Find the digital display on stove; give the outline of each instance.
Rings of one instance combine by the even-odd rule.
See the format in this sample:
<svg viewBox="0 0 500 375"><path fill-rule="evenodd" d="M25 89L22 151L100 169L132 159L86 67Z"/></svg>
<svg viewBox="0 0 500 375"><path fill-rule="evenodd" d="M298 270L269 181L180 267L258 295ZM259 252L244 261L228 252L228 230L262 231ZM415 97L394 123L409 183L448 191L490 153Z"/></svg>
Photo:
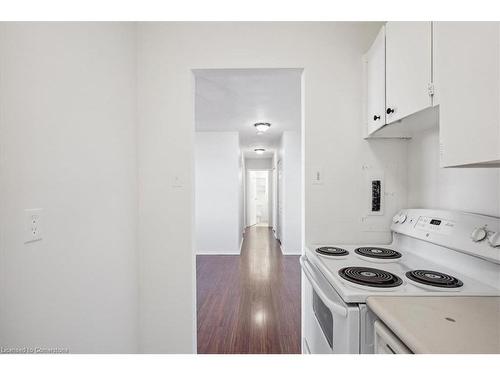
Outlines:
<svg viewBox="0 0 500 375"><path fill-rule="evenodd" d="M432 219L430 222L430 224L435 225L439 225L441 224L441 220L436 219Z"/></svg>

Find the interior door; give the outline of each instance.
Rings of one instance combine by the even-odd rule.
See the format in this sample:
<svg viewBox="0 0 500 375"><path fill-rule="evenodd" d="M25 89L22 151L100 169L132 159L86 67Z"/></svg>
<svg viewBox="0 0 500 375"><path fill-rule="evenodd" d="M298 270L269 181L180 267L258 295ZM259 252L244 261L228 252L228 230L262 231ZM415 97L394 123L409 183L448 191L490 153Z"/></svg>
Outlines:
<svg viewBox="0 0 500 375"><path fill-rule="evenodd" d="M252 171L248 171L247 176L247 187L246 191L247 197L247 226L252 226L257 224L256 206L255 202L257 198L256 193L257 195L255 180L255 175Z"/></svg>
<svg viewBox="0 0 500 375"><path fill-rule="evenodd" d="M247 178L247 225L250 226L267 223L269 222L269 216L268 171L248 171Z"/></svg>
<svg viewBox="0 0 500 375"><path fill-rule="evenodd" d="M381 127L386 123L385 102L386 98L385 89L385 28L382 27L374 42L366 55L366 60L367 110L367 116L368 134L372 133Z"/></svg>
<svg viewBox="0 0 500 375"><path fill-rule="evenodd" d="M268 196L268 171L258 171L254 173L255 192L256 218L256 224L263 224L269 222L268 213L269 209Z"/></svg>
<svg viewBox="0 0 500 375"><path fill-rule="evenodd" d="M386 45L386 122L390 123L426 108L432 106L432 99L430 95L428 86L432 81L432 62L431 58L432 42L432 27L431 22L388 22L385 27Z"/></svg>
<svg viewBox="0 0 500 375"><path fill-rule="evenodd" d="M277 166L277 222L277 229L276 233L278 240L281 240L282 236L283 209L283 174L282 161L278 159Z"/></svg>

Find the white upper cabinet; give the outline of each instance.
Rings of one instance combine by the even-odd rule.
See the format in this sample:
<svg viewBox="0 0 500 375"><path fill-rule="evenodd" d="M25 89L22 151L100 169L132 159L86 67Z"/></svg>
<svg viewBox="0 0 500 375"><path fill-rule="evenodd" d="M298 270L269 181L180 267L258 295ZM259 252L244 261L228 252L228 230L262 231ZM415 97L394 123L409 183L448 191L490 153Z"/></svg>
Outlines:
<svg viewBox="0 0 500 375"><path fill-rule="evenodd" d="M432 83L432 22L388 22L385 26L386 46L386 119L388 124L403 118L426 108L432 106L432 97L429 92L429 87Z"/></svg>
<svg viewBox="0 0 500 375"><path fill-rule="evenodd" d="M385 56L385 28L382 27L370 49L365 55L366 73L366 121L368 129L368 134L371 134L386 124L385 117Z"/></svg>
<svg viewBox="0 0 500 375"><path fill-rule="evenodd" d="M398 138L410 138L416 133L439 124L440 146L440 161L442 167L500 167L500 22L387 22L378 35L365 57L366 95L366 127L369 138L383 137ZM385 114L378 116L384 106Z"/></svg>
<svg viewBox="0 0 500 375"><path fill-rule="evenodd" d="M434 22L433 33L435 93L435 104L439 105L440 149L441 167L458 166L500 166L500 28L498 22Z"/></svg>
<svg viewBox="0 0 500 375"><path fill-rule="evenodd" d="M369 138L411 138L413 133L437 125L437 118L436 111L432 110L432 97L429 89L432 82L432 22L388 22L379 32L371 47L364 56L364 66L366 90L365 111L365 123L366 133Z"/></svg>

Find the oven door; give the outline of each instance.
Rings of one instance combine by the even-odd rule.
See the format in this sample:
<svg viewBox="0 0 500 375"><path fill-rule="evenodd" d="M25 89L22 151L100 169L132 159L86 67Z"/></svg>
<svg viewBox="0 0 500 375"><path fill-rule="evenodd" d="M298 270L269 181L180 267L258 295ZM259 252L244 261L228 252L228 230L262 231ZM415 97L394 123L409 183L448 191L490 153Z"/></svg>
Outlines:
<svg viewBox="0 0 500 375"><path fill-rule="evenodd" d="M359 309L357 305L349 305L345 303L317 268L310 263L304 255L300 259L303 278L303 297L302 301L303 319L303 353L319 354L344 353L359 353Z"/></svg>

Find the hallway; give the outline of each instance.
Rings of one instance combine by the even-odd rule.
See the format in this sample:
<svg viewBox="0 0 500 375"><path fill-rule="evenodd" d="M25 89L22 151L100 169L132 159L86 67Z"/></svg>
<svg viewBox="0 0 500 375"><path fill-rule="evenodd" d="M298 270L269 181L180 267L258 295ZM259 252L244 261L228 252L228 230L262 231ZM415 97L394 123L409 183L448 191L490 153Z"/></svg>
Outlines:
<svg viewBox="0 0 500 375"><path fill-rule="evenodd" d="M270 228L254 226L247 228L243 245L241 255L197 255L197 312L198 336L197 345L198 353L260 353L287 354L300 353L300 269L298 256L282 254L278 243L274 238Z"/></svg>

